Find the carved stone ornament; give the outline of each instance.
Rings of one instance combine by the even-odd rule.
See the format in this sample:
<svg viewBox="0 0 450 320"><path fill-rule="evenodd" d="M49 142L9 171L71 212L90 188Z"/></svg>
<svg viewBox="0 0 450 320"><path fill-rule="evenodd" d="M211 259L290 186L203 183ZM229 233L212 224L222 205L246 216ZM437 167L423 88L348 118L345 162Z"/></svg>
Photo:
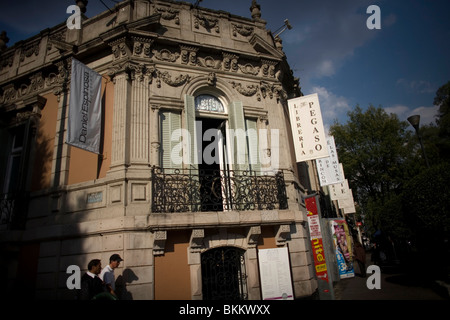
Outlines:
<svg viewBox="0 0 450 320"><path fill-rule="evenodd" d="M254 28L250 26L246 26L241 24L236 24L232 23L233 32L233 36L237 38L237 34L239 34L245 37L247 37L251 35L254 31Z"/></svg>
<svg viewBox="0 0 450 320"><path fill-rule="evenodd" d="M209 30L214 29L216 33L220 33L219 20L220 19L209 17L208 17L198 14L194 14L195 19L194 20L194 27L198 30L200 25L209 31Z"/></svg>
<svg viewBox="0 0 450 320"><path fill-rule="evenodd" d="M161 13L161 18L168 21L174 20L174 21L176 25L180 25L179 10L171 9L173 8L168 8L156 7L155 9L160 15Z"/></svg>
<svg viewBox="0 0 450 320"><path fill-rule="evenodd" d="M289 238L291 230L290 229L290 225L281 225L277 227L276 228L276 238L277 246L284 246L286 242Z"/></svg>
<svg viewBox="0 0 450 320"><path fill-rule="evenodd" d="M0 61L0 71L7 67L11 67L13 65L14 57L14 53L11 53L11 54L3 56Z"/></svg>
<svg viewBox="0 0 450 320"><path fill-rule="evenodd" d="M165 83L169 85L169 86L176 87L180 86L187 82L190 82L191 78L189 75L180 75L174 79L172 79L172 77L169 73L168 71L163 72L157 71L157 85L159 89L161 86L161 80Z"/></svg>
<svg viewBox="0 0 450 320"><path fill-rule="evenodd" d="M167 238L167 231L156 231L154 234L153 253L156 256L165 254L164 253L165 249L165 245Z"/></svg>
<svg viewBox="0 0 450 320"><path fill-rule="evenodd" d="M180 54L178 52L172 53L167 49L161 49L160 51L154 50L152 51L154 56L157 60L163 61L174 62L180 57Z"/></svg>
<svg viewBox="0 0 450 320"><path fill-rule="evenodd" d="M223 69L226 71L230 71L237 72L239 68L238 62L239 58L239 56L238 55L229 53L223 52Z"/></svg>
<svg viewBox="0 0 450 320"><path fill-rule="evenodd" d="M274 78L275 76L276 65L279 63L274 61L263 59L262 60L262 70L263 76L268 77Z"/></svg>
<svg viewBox="0 0 450 320"><path fill-rule="evenodd" d="M199 49L195 47L180 45L181 51L181 61L183 64L187 64L196 65L197 63L197 53Z"/></svg>
<svg viewBox="0 0 450 320"><path fill-rule="evenodd" d="M260 237L261 233L261 227L259 226L248 227L247 238L248 249L249 248L254 248L257 246L259 237Z"/></svg>
<svg viewBox="0 0 450 320"><path fill-rule="evenodd" d="M203 248L204 250L204 238L205 236L204 229L193 229L191 234L190 243L190 252L193 253L200 252Z"/></svg>
<svg viewBox="0 0 450 320"><path fill-rule="evenodd" d="M239 65L239 69L240 69L242 73L251 75L255 76L259 74L260 70L260 67L255 67L252 65L248 63L244 65Z"/></svg>
<svg viewBox="0 0 450 320"><path fill-rule="evenodd" d="M198 65L202 66L200 67L211 68L217 70L221 69L222 61L218 60L217 61L212 58L213 57L208 56L204 58L202 57L198 57L197 60Z"/></svg>
<svg viewBox="0 0 450 320"><path fill-rule="evenodd" d="M30 57L34 54L36 56L40 55L39 54L40 46L40 38L39 41L32 43L28 44L22 48L20 56L20 60L22 63L25 59L25 57Z"/></svg>
<svg viewBox="0 0 450 320"><path fill-rule="evenodd" d="M126 42L126 38L124 37L109 43L110 47L111 45L113 55L115 60L128 56L128 52L129 50Z"/></svg>
<svg viewBox="0 0 450 320"><path fill-rule="evenodd" d="M260 86L262 97L265 99L268 95L271 100L272 98L273 100L274 94L276 91L275 87L273 84L262 81L261 80Z"/></svg>
<svg viewBox="0 0 450 320"><path fill-rule="evenodd" d="M216 84L217 79L216 77L216 73L213 72L209 73L209 74L207 78L207 84L210 86L215 86Z"/></svg>
<svg viewBox="0 0 450 320"><path fill-rule="evenodd" d="M259 86L257 85L252 85L244 87L241 83L237 83L233 81L229 83L232 85L233 89L237 90L242 95L250 97L254 95L258 92L259 88Z"/></svg>
<svg viewBox="0 0 450 320"><path fill-rule="evenodd" d="M149 57L151 53L151 46L154 40L152 39L141 37L132 37L133 41L133 55L136 56L140 56ZM116 50L116 55L117 53L117 48Z"/></svg>

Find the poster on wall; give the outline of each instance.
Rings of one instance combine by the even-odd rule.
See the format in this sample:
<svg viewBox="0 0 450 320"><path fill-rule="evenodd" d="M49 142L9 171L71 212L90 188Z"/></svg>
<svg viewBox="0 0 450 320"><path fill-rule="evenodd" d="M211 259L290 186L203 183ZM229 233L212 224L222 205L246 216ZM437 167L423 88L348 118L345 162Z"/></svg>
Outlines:
<svg viewBox="0 0 450 320"><path fill-rule="evenodd" d="M340 279L355 277L352 259L352 243L347 224L345 220L331 220L331 230L336 256Z"/></svg>
<svg viewBox="0 0 450 320"><path fill-rule="evenodd" d="M258 250L259 265L261 281L262 300L294 300L290 268L288 248L284 246L283 248L263 249Z"/></svg>

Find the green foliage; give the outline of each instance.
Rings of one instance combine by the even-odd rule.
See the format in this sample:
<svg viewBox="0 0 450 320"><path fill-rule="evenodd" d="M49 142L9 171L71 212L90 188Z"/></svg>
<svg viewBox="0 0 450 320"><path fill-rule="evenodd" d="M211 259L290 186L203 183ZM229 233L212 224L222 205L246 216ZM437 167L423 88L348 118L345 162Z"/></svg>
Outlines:
<svg viewBox="0 0 450 320"><path fill-rule="evenodd" d="M357 105L355 110L348 113L349 120L346 125L335 123L330 129L330 134L334 136L339 157L343 165L346 176L352 189L356 191L356 197L359 203L363 205L369 198L383 203L385 198L400 186L404 178L404 166L411 151L407 147L411 133L406 130L408 124L399 120L396 115L387 113L380 107L369 106L365 112Z"/></svg>
<svg viewBox="0 0 450 320"><path fill-rule="evenodd" d="M450 80L448 83L439 88L436 94L434 101L434 105L439 106L439 112L437 121L439 130L437 139L436 144L440 151L440 157L446 160L446 161L450 161Z"/></svg>
<svg viewBox="0 0 450 320"><path fill-rule="evenodd" d="M412 225L419 227L421 231L437 233L448 232L450 229L450 163L441 163L443 164L433 166L429 169L421 172L406 183L402 196L403 210L408 213L408 218L411 219Z"/></svg>
<svg viewBox="0 0 450 320"><path fill-rule="evenodd" d="M358 106L347 114L349 119L345 125L335 122L329 133L334 136L340 161L343 165L345 174L363 216L370 235L380 230L398 239L405 239L417 235L420 230L429 233L449 234L450 226L450 169L450 81L437 91L434 103L439 106L438 124L421 125L420 132L431 168L427 169L416 133L406 121L400 121L396 115L387 113L380 107L369 106L365 112Z"/></svg>

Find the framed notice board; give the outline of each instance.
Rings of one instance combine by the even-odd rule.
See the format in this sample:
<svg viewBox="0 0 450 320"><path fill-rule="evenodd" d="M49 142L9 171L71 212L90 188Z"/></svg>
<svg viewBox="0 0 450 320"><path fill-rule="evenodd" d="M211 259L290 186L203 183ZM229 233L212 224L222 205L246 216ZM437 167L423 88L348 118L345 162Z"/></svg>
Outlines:
<svg viewBox="0 0 450 320"><path fill-rule="evenodd" d="M258 250L259 265L262 296L263 300L293 300L293 292L290 267L288 248L284 246L283 248L263 249Z"/></svg>

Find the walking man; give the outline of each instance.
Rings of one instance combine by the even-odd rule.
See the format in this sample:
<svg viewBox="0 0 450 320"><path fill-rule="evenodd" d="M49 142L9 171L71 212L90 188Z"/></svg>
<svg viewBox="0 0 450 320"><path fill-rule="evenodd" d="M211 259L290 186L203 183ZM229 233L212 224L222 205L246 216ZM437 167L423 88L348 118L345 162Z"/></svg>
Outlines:
<svg viewBox="0 0 450 320"><path fill-rule="evenodd" d="M110 260L109 265L105 266L101 272L100 277L104 282L106 286L110 293L117 297L115 285L115 280L114 269L116 269L119 265L121 261L123 261L119 254L113 254L110 258Z"/></svg>
<svg viewBox="0 0 450 320"><path fill-rule="evenodd" d="M98 276L102 270L101 261L98 259L92 259L88 264L88 270L81 278L81 288L78 293L79 293L78 300L89 300L93 299L97 295L106 292L106 289L104 285L102 280Z"/></svg>

